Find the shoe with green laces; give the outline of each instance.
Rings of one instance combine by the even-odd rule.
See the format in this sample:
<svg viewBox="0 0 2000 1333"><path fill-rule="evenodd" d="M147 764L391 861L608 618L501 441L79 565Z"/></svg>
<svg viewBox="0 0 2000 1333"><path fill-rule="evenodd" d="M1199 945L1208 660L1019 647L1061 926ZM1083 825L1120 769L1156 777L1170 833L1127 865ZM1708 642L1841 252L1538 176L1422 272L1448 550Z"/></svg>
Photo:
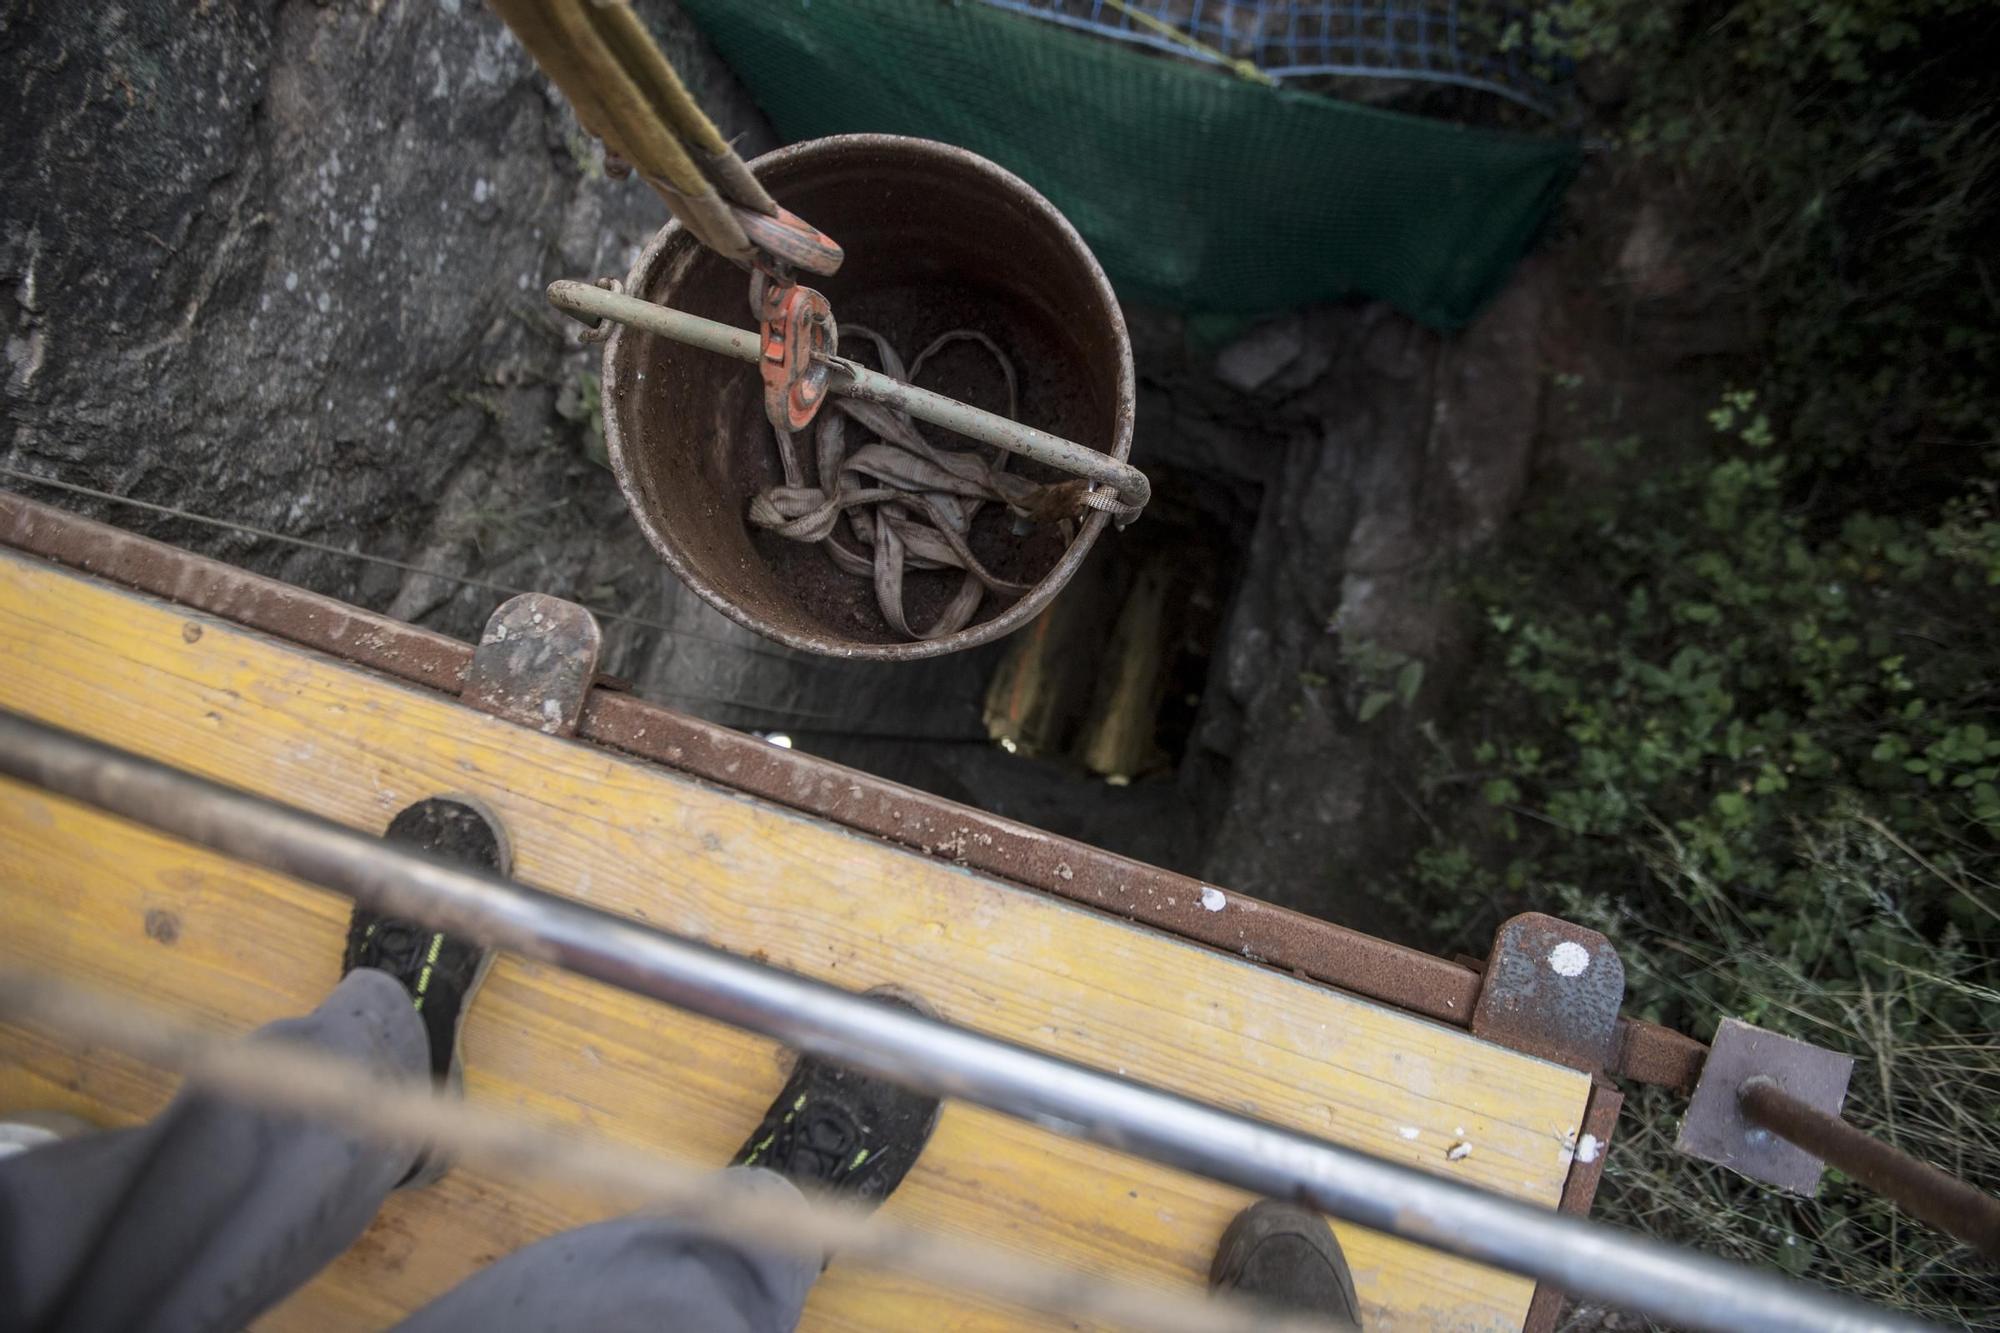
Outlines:
<svg viewBox="0 0 2000 1333"><path fill-rule="evenodd" d="M757 1129L730 1164L769 1169L798 1184L848 1197L875 1206L901 1183L929 1140L940 1112L940 1100L814 1056L804 1055ZM869 991L871 997L931 1015L927 1006L892 991Z"/></svg>
<svg viewBox="0 0 2000 1333"><path fill-rule="evenodd" d="M351 917L341 975L359 968L374 968L393 976L410 994L428 1036L432 1076L438 1085L457 1092L463 1081L458 1037L474 996L491 967L495 953L465 939L356 906ZM461 800L437 798L419 802L398 813L384 838L503 875L508 872L508 853L500 826L488 815ZM402 1184L405 1188L431 1183L449 1167L440 1153L426 1153Z"/></svg>

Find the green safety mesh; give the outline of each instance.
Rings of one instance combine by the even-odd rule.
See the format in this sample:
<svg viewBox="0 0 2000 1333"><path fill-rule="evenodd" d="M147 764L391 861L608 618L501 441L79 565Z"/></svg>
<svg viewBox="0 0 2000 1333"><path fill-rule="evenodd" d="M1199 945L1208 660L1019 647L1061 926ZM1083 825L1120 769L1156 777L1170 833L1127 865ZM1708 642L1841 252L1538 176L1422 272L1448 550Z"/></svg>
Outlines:
<svg viewBox="0 0 2000 1333"><path fill-rule="evenodd" d="M977 4L932 0L678 0L753 94L779 133L790 141L852 131L922 136L966 147L1015 172L1047 196L1080 230L1124 298L1202 315L1252 316L1355 294L1385 299L1425 323L1447 328L1463 325L1494 295L1575 172L1579 150L1569 141L1469 128L1265 86Z"/></svg>

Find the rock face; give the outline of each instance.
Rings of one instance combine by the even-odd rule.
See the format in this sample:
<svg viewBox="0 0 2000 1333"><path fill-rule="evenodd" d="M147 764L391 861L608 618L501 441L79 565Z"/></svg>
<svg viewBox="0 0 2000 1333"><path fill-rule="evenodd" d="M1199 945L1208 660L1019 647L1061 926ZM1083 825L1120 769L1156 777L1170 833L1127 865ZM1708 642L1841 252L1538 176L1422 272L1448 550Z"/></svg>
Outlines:
<svg viewBox="0 0 2000 1333"><path fill-rule="evenodd" d="M1234 781L1205 858L1206 873L1290 906L1381 930L1390 924L1362 892L1370 877L1405 865L1416 832L1414 803L1403 794L1425 755L1421 730L1449 701L1463 661L1461 611L1445 587L1467 557L1491 541L1521 497L1541 416L1540 329L1553 273L1531 262L1479 322L1453 338L1425 331L1380 306L1309 313L1312 343L1326 350L1327 371L1282 408L1291 423L1279 449L1239 597L1220 648L1221 678L1204 703L1200 743L1229 758Z"/></svg>
<svg viewBox="0 0 2000 1333"><path fill-rule="evenodd" d="M117 8L22 0L0 17L0 343L0 465L316 543L317 549L36 487L10 474L0 484L325 592L471 638L506 590L534 588L583 601L605 621L606 668L662 702L739 726L783 727L807 746L1276 900L1367 925L1377 919L1348 887L1400 855L1410 816L1394 788L1417 745L1415 724L1449 694L1454 628L1438 589L1450 561L1492 538L1520 489L1539 410L1535 334L1547 281L1534 269L1469 333L1447 340L1376 306L1308 311L1255 331L1217 357L1191 352L1175 321L1134 314L1143 391L1135 456L1261 496L1188 753L1175 773L1118 790L981 747L980 698L1003 646L911 666L856 666L795 656L732 625L678 586L641 538L591 440L597 358L540 296L549 279L622 274L665 213L643 185L605 180L594 145L489 10L469 0L208 4L131 0ZM772 145L753 106L669 2L640 8L703 103L750 154ZM1422 686L1363 723L1369 700L1413 661L1424 662Z"/></svg>
<svg viewBox="0 0 2000 1333"><path fill-rule="evenodd" d="M0 127L10 148L0 166L0 328L8 358L0 464L401 563L578 598L606 618L607 668L681 704L750 725L766 718L755 702L834 720L850 699L902 697L899 726L963 731L977 723L976 685L921 692L794 659L706 608L671 579L630 521L609 473L591 460L589 411L598 359L540 296L551 278L623 274L665 212L644 185L605 180L598 150L485 5L448 0L363 5L134 3L112 10L31 0L0 20ZM147 533L460 635L476 634L498 591L30 488ZM775 146L754 108L670 3L639 6L697 96L748 154Z"/></svg>

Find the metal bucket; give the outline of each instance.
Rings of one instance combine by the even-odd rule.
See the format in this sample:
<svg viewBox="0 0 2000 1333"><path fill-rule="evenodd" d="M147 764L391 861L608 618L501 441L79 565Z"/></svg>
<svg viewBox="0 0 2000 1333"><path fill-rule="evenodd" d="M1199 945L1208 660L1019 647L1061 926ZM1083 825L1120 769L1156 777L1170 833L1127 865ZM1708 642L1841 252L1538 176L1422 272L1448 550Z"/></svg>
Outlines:
<svg viewBox="0 0 2000 1333"><path fill-rule="evenodd" d="M910 357L941 332L968 327L991 336L1008 352L1020 379L1020 419L1124 461L1129 456L1134 417L1134 373L1127 331L1111 288L1082 239L1056 209L1020 179L970 152L929 141L885 135L849 135L796 144L760 158L751 167L776 198L840 242L847 256L838 275L812 283L829 297L837 319L870 327ZM908 660L954 652L997 639L1031 621L1069 580L1110 518L1089 510L1066 547L1051 523L1019 535L999 506L990 504L975 522L973 547L996 573L1034 586L1011 604L988 595L967 627L934 640L905 641L887 627L868 581L837 569L823 550L751 528L745 517L752 496L781 482L777 452L755 369L635 328L619 327L604 353L604 428L612 468L641 529L675 573L704 600L748 628L795 648L841 657ZM746 273L698 244L675 222L650 242L626 281L630 294L739 327L750 325ZM1000 371L965 360L925 385L992 411L1006 410ZM912 622L922 625L957 586L958 570L912 571L904 584ZM1045 481L1061 476L1016 459L1012 469ZM934 442L963 446L966 441L926 426Z"/></svg>

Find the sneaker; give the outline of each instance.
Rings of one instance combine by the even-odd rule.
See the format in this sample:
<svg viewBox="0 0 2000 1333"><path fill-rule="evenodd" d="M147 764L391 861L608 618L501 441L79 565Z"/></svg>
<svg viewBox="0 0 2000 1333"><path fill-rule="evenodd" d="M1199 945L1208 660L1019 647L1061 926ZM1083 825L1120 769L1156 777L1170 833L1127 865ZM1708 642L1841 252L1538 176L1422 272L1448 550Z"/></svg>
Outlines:
<svg viewBox="0 0 2000 1333"><path fill-rule="evenodd" d="M877 1204L901 1183L929 1140L940 1111L940 1100L808 1054L801 1057L779 1096L730 1165L769 1169L798 1184L839 1194L870 1205ZM922 1002L881 988L867 993L873 998L934 1016Z"/></svg>
<svg viewBox="0 0 2000 1333"><path fill-rule="evenodd" d="M393 976L408 990L428 1034L433 1078L439 1085L456 1089L463 1085L458 1036L473 997L489 971L495 952L421 924L356 907L351 917L341 975L359 968L375 968ZM506 875L509 860L499 824L480 810L458 799L429 799L407 807L395 817L385 835L386 839Z"/></svg>
<svg viewBox="0 0 2000 1333"><path fill-rule="evenodd" d="M1359 1308L1350 1270L1331 1228L1322 1215L1299 1205L1264 1199L1238 1214L1223 1234L1208 1277L1211 1290L1250 1297L1282 1312L1327 1317L1358 1331L1360 1327Z"/></svg>

